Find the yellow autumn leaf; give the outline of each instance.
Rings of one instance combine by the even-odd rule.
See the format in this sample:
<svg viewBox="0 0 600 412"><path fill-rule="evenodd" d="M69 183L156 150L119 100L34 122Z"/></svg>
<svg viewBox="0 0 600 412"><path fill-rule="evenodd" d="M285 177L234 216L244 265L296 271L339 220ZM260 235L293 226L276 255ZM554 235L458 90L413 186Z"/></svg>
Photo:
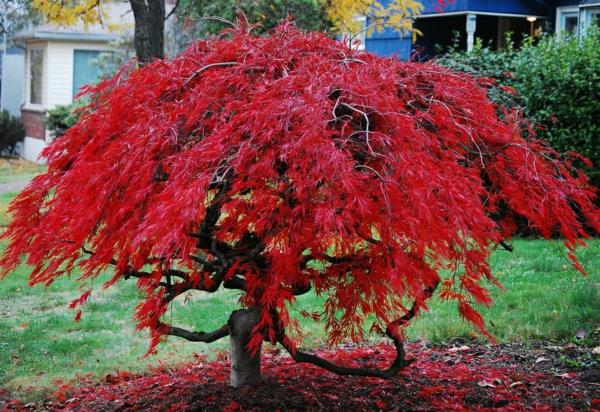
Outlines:
<svg viewBox="0 0 600 412"><path fill-rule="evenodd" d="M422 12L423 6L420 2L413 0L392 0L385 5L379 1L373 0L329 0L327 11L329 17L333 22L337 31L344 33L347 32L356 33L363 28L363 22L357 17L364 16L368 17L370 24L379 24L372 29L380 30L387 26L391 26L398 30L408 33L413 33L412 25L414 18Z"/></svg>

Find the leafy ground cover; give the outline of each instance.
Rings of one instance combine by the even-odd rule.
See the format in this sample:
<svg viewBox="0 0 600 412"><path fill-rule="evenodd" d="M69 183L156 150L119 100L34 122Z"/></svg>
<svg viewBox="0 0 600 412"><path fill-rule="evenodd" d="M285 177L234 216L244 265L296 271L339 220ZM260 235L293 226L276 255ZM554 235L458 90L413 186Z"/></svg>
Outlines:
<svg viewBox="0 0 600 412"><path fill-rule="evenodd" d="M559 354L569 349L550 346L534 349L524 349L517 345L485 346L437 346L417 342L409 345L409 351L417 356L415 361L397 377L389 380L372 378L338 377L313 366L299 367L287 356L271 350L264 355L264 381L257 386L233 389L227 385L229 365L224 356L219 362L207 362L203 357L174 369L160 368L143 375L135 375L125 372L108 375L99 383L85 382L76 388L65 385L59 386L52 399L25 404L0 393L0 407L10 410L220 410L226 411L245 410L479 410L558 410L565 411L600 409L600 388L598 384L598 371L588 367L575 370L560 362ZM360 365L383 365L394 352L388 345L348 347L338 351L320 354L338 361Z"/></svg>

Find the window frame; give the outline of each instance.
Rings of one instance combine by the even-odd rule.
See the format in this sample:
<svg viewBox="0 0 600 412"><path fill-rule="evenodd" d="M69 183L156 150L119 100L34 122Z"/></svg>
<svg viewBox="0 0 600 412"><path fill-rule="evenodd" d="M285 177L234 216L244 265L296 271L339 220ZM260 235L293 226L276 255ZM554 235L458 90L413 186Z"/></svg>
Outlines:
<svg viewBox="0 0 600 412"><path fill-rule="evenodd" d="M584 23L583 32L587 31L595 17L598 21L600 27L600 6L594 6L582 7L582 9L584 16Z"/></svg>
<svg viewBox="0 0 600 412"><path fill-rule="evenodd" d="M26 97L24 106L27 108L40 111L43 109L46 99L46 93L45 86L47 82L46 79L46 71L47 73L46 63L47 53L45 44L35 44L27 48L27 64L26 71L27 69L26 84ZM33 78L32 74L33 62L33 52L41 52L40 86L40 91L39 102L32 102L32 82Z"/></svg>
<svg viewBox="0 0 600 412"><path fill-rule="evenodd" d="M560 37L561 34L566 31L566 20L568 17L572 17L576 14L577 20L577 24L575 32L571 34L578 37L579 35L581 24L581 15L579 7L567 6L569 7L557 7L555 30L556 34Z"/></svg>

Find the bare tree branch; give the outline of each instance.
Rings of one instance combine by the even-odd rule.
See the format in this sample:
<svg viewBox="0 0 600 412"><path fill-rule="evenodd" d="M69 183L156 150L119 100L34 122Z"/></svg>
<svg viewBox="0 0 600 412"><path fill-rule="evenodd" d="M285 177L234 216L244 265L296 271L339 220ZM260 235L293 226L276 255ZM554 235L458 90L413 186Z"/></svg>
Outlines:
<svg viewBox="0 0 600 412"><path fill-rule="evenodd" d="M239 63L235 61L229 61L225 62L218 62L210 64L208 64L193 72L191 76L181 85L181 88L183 88L190 82L198 75L204 71L214 67L224 67L229 66L238 65Z"/></svg>
<svg viewBox="0 0 600 412"><path fill-rule="evenodd" d="M167 328L166 334L183 338L189 341L210 343L229 335L229 328L227 324L224 325L218 329L211 332L204 332L200 331L196 332L182 328L168 325L164 324Z"/></svg>
<svg viewBox="0 0 600 412"><path fill-rule="evenodd" d="M309 292L312 288L312 286L310 282L305 283L307 284L302 284L294 285L291 287L291 291L294 296L297 296L305 294Z"/></svg>
<svg viewBox="0 0 600 412"><path fill-rule="evenodd" d="M209 20L221 22L227 24L231 26L235 29L239 29L238 25L235 23L227 19L217 16L206 16L199 18L195 19L191 19L191 20L196 21L211 21Z"/></svg>
<svg viewBox="0 0 600 412"><path fill-rule="evenodd" d="M235 289L242 290L242 291L246 290L246 280L238 275L234 275L231 279L225 280L223 282L223 286L228 289Z"/></svg>
<svg viewBox="0 0 600 412"><path fill-rule="evenodd" d="M277 339L296 362L303 363L310 363L337 374L341 375L364 376L377 377L387 379L393 377L400 371L412 363L414 360L407 360L403 342L397 330L399 326L406 324L418 313L419 307L415 301L410 310L405 313L402 317L390 323L386 329L386 335L393 341L396 351L396 357L390 366L386 369L367 368L357 367L348 367L336 364L325 359L317 355L299 350L290 346L284 331L282 329L277 335ZM439 279L434 285L424 290L424 294L426 298L430 298L439 284ZM274 324L279 325L276 312L273 316L275 317Z"/></svg>
<svg viewBox="0 0 600 412"><path fill-rule="evenodd" d="M499 245L502 246L503 249L507 251L512 252L514 251L514 249L512 245L503 240L499 242Z"/></svg>
<svg viewBox="0 0 600 412"><path fill-rule="evenodd" d="M414 360L406 360L403 344L400 339L394 339L397 355L394 361L389 368L382 370L373 368L347 367L339 365L322 358L317 355L306 352L295 350L285 343L285 334L279 341L294 360L300 363L310 363L332 372L340 375L363 376L377 377L386 379L395 376L401 370L412 363Z"/></svg>
<svg viewBox="0 0 600 412"><path fill-rule="evenodd" d="M170 19L168 18L175 13L180 4L180 0L176 0L176 2L173 8L165 17L164 20Z"/></svg>
<svg viewBox="0 0 600 412"><path fill-rule="evenodd" d="M331 256L323 254L321 255L314 255L311 254L307 255L303 255L300 261L300 266L305 268L310 261L323 261L327 262L331 264L339 264L356 262L359 256Z"/></svg>

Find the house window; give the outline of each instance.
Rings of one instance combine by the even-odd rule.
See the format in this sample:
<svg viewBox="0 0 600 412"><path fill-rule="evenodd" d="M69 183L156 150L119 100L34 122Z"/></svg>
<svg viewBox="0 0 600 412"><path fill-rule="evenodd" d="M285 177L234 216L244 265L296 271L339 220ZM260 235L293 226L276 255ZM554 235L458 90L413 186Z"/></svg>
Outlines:
<svg viewBox="0 0 600 412"><path fill-rule="evenodd" d="M561 30L569 34L573 35L577 35L578 31L578 26L579 18L577 12L571 12L567 13L564 13L562 19L561 26Z"/></svg>
<svg viewBox="0 0 600 412"><path fill-rule="evenodd" d="M594 9L590 9L589 15L590 17L587 26L588 27L593 24L597 26L600 26L600 8L592 8Z"/></svg>
<svg viewBox="0 0 600 412"><path fill-rule="evenodd" d="M78 93L80 88L86 85L97 82L100 76L100 68L93 62L97 59L101 52L100 51L86 50L75 50L74 53L73 76L73 97Z"/></svg>
<svg viewBox="0 0 600 412"><path fill-rule="evenodd" d="M579 30L579 9L576 7L557 7L556 22L556 31L559 35L563 32L577 37Z"/></svg>
<svg viewBox="0 0 600 412"><path fill-rule="evenodd" d="M581 23L580 23L583 34L587 31L590 26L595 25L597 26L600 25L600 7L583 7L582 5L580 14L581 18Z"/></svg>
<svg viewBox="0 0 600 412"><path fill-rule="evenodd" d="M34 104L42 104L43 69L44 51L43 49L31 49L29 52L29 103Z"/></svg>

